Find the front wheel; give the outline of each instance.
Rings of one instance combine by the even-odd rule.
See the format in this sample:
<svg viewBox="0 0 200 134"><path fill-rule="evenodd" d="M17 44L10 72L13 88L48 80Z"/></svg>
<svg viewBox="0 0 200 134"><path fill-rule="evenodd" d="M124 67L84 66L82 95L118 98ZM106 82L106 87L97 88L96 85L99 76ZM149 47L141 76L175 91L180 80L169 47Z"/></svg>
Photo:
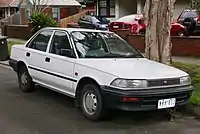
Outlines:
<svg viewBox="0 0 200 134"><path fill-rule="evenodd" d="M98 87L94 84L88 84L84 86L82 91L81 94L81 99L80 97L81 103L81 109L86 118L92 121L100 121L105 115L106 111L104 107L104 104L102 96L100 91Z"/></svg>
<svg viewBox="0 0 200 134"><path fill-rule="evenodd" d="M20 67L19 65L18 74L18 80L19 86L22 92L26 92L25 93L34 91L34 87L35 85L33 81L32 80L31 76L29 74L27 69L25 65L21 65Z"/></svg>

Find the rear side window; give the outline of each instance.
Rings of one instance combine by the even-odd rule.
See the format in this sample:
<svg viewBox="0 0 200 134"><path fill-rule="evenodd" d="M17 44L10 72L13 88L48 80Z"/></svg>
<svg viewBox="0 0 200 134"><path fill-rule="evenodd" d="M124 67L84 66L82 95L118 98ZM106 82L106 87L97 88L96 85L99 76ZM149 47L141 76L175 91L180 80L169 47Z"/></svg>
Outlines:
<svg viewBox="0 0 200 134"><path fill-rule="evenodd" d="M55 32L51 45L50 53L52 53L58 55L62 55L61 52L62 49L71 49L70 43L68 38L66 34L66 33L58 31L56 32Z"/></svg>
<svg viewBox="0 0 200 134"><path fill-rule="evenodd" d="M187 18L196 18L197 17L197 13L194 11L186 11L184 12L183 12L180 18L184 19Z"/></svg>
<svg viewBox="0 0 200 134"><path fill-rule="evenodd" d="M30 48L41 51L45 52L47 48L50 38L53 32L54 31L43 31L39 34L30 42L29 47Z"/></svg>

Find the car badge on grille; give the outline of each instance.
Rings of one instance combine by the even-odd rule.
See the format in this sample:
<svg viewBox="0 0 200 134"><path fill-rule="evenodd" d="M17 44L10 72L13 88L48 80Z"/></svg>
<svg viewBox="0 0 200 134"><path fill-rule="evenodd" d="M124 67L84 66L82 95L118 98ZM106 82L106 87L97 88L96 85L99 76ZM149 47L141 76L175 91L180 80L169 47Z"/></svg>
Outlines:
<svg viewBox="0 0 200 134"><path fill-rule="evenodd" d="M165 81L164 80L164 84L167 84L169 82Z"/></svg>

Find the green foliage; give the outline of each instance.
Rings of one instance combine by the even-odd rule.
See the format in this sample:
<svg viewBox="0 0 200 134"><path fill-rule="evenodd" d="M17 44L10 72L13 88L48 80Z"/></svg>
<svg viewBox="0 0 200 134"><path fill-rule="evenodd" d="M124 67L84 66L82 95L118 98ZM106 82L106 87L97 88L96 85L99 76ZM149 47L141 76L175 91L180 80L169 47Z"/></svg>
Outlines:
<svg viewBox="0 0 200 134"><path fill-rule="evenodd" d="M49 16L43 12L35 12L31 14L30 17L30 21L33 26L32 32L34 33L41 29L41 28L48 27L55 27L59 26L57 22Z"/></svg>
<svg viewBox="0 0 200 134"><path fill-rule="evenodd" d="M190 99L190 104L193 106L200 106L200 84L198 84L194 86L195 90L194 91L191 98Z"/></svg>
<svg viewBox="0 0 200 134"><path fill-rule="evenodd" d="M199 14L200 12L200 0L191 0L190 2L190 6L192 9L196 9Z"/></svg>
<svg viewBox="0 0 200 134"><path fill-rule="evenodd" d="M200 83L200 76L199 78L200 74L200 66L195 64L188 64L177 62L173 63L172 62L172 66L173 66L188 73L190 76L192 80L192 84L194 85Z"/></svg>
<svg viewBox="0 0 200 134"><path fill-rule="evenodd" d="M173 65L173 66L182 70L188 73L190 76L192 80L192 84L194 87L194 91L191 98L190 99L190 105L195 106L200 106L200 65L190 64L188 64L176 62L176 63L171 64Z"/></svg>

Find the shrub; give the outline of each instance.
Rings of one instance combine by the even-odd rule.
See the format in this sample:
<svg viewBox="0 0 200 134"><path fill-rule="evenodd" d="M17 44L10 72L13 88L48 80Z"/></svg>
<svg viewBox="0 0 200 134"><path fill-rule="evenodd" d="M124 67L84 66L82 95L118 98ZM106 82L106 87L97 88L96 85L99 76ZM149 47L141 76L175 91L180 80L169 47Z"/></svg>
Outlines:
<svg viewBox="0 0 200 134"><path fill-rule="evenodd" d="M41 28L48 27L57 27L58 25L58 23L49 16L43 12L35 12L31 14L30 17L30 21L33 27L32 29L32 33L34 33L41 29Z"/></svg>

